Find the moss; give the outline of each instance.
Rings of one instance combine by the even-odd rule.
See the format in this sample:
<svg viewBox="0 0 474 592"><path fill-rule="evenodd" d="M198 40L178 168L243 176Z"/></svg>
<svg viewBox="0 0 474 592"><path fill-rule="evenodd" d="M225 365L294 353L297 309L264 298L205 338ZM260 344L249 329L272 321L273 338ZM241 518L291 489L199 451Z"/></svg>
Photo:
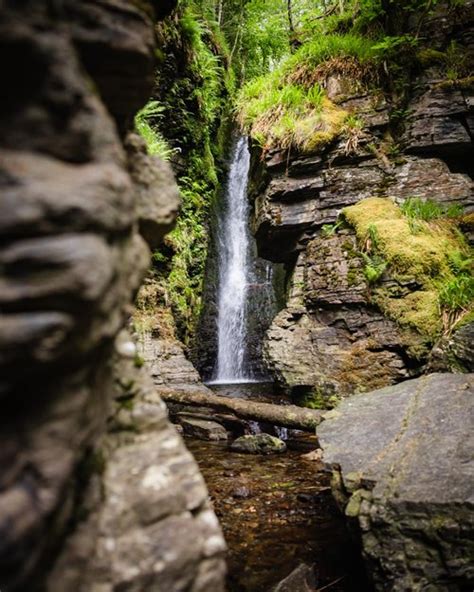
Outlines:
<svg viewBox="0 0 474 592"><path fill-rule="evenodd" d="M398 322L401 326L415 329L428 341L433 341L443 328L443 318L441 313L442 295L446 285L451 285L456 275L452 265L453 253L466 252L466 244L452 220L440 219L430 223L419 220L414 234L412 226L399 207L389 199L375 197L366 199L344 210L342 214L346 221L354 227L361 249L370 249L386 261L389 276L403 286L409 279L420 287L414 291L398 290L383 285L374 289L372 293L373 302L390 318Z"/></svg>
<svg viewBox="0 0 474 592"><path fill-rule="evenodd" d="M436 290L419 290L410 293L402 298L394 298L386 297L383 288L374 292L373 300L389 317L403 325L414 328L424 335L435 336L441 332L443 326L438 301L438 294Z"/></svg>
<svg viewBox="0 0 474 592"><path fill-rule="evenodd" d="M450 88L462 90L471 90L474 86L474 76L468 76L455 79L447 79L437 84L437 88L446 89L450 89Z"/></svg>
<svg viewBox="0 0 474 592"><path fill-rule="evenodd" d="M339 397L333 393L333 389L325 389L322 387L300 387L300 389L295 389L292 395L293 400L296 405L312 409L324 410L325 409L332 409L337 406L340 401Z"/></svg>
<svg viewBox="0 0 474 592"><path fill-rule="evenodd" d="M144 366L145 362L144 358L138 354L137 353L134 357L134 366L137 368L141 368Z"/></svg>

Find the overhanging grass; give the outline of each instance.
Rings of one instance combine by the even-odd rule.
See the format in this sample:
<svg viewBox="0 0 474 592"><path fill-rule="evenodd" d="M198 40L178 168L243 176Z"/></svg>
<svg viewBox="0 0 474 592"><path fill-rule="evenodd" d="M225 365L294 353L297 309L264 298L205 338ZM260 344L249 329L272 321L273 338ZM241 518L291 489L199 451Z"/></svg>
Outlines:
<svg viewBox="0 0 474 592"><path fill-rule="evenodd" d="M302 151L310 151L318 149L330 142L338 135L347 116L347 112L333 104L326 96L322 88L316 84L307 89L301 85L280 82L278 74L258 78L248 85L240 95L237 106L239 123L255 140L268 148L273 146L283 148L294 147Z"/></svg>
<svg viewBox="0 0 474 592"><path fill-rule="evenodd" d="M369 38L349 33L350 34L328 34L315 37L308 42L302 45L285 63L283 67L284 71L287 75L299 68L315 68L324 62L336 58L355 58L361 64L374 62L377 53L373 50L374 41Z"/></svg>
<svg viewBox="0 0 474 592"><path fill-rule="evenodd" d="M355 79L367 79L367 73L376 67L375 55L372 49L373 41L353 34L343 35L332 34L316 38L305 44L274 71L251 81L244 86L237 99L237 118L242 128L261 144L266 147L295 148L303 152L315 151L324 147L344 131L344 124L349 114L329 100L319 82L323 80L327 74L323 65L330 62Z"/></svg>

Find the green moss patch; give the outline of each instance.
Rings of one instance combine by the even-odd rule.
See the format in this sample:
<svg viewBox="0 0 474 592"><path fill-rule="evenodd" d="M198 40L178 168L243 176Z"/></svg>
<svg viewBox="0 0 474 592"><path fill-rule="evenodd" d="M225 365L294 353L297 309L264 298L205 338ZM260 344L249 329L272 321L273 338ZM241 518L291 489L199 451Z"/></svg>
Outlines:
<svg viewBox="0 0 474 592"><path fill-rule="evenodd" d="M387 265L387 275L399 285L399 289L393 289L393 284L383 282L372 289L372 299L386 315L403 326L415 329L430 342L444 329L472 310L474 295L472 264L468 248L453 219L443 218L430 222L418 220L415 228L411 219L405 216L400 208L389 199L374 197L362 201L344 210L343 217L355 230L362 251L369 251L384 259Z"/></svg>

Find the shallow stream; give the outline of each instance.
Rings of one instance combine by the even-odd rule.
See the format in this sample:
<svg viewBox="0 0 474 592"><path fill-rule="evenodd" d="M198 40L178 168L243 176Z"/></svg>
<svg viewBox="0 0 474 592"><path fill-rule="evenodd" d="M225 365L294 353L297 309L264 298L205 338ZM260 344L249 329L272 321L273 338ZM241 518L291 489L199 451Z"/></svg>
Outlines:
<svg viewBox="0 0 474 592"><path fill-rule="evenodd" d="M301 563L315 564L318 581L318 588L334 592L364 592L368 589L361 575L357 552L353 549L342 518L332 498L329 485L330 474L321 463L304 457L307 452L317 448L316 436L290 433L289 450L282 455L256 456L236 453L229 450L227 444L187 439L188 447L196 457L207 484L215 510L220 520L228 546L228 592L267 592ZM260 385L237 385L218 388L220 395L245 397L277 403L274 395L268 395L269 389ZM262 426L267 432L269 426Z"/></svg>

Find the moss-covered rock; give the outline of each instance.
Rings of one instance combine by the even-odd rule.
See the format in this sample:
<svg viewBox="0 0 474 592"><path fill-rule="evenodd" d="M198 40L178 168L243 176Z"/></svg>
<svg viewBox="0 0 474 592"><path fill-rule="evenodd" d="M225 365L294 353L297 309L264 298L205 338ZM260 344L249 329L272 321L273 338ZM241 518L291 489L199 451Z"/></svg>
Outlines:
<svg viewBox="0 0 474 592"><path fill-rule="evenodd" d="M455 223L447 219L441 219L431 223L421 220L413 221L405 216L399 206L387 198L372 197L364 200L343 210L344 219L355 228L361 251L371 252L381 256L387 265L387 274L400 284L412 284L415 288L405 292L393 290L392 286L380 285L373 290L372 301L390 318L396 321L402 326L414 328L429 341L433 342L443 329L442 304L440 297L445 285L457 277L451 261L454 253L468 254L467 246Z"/></svg>

